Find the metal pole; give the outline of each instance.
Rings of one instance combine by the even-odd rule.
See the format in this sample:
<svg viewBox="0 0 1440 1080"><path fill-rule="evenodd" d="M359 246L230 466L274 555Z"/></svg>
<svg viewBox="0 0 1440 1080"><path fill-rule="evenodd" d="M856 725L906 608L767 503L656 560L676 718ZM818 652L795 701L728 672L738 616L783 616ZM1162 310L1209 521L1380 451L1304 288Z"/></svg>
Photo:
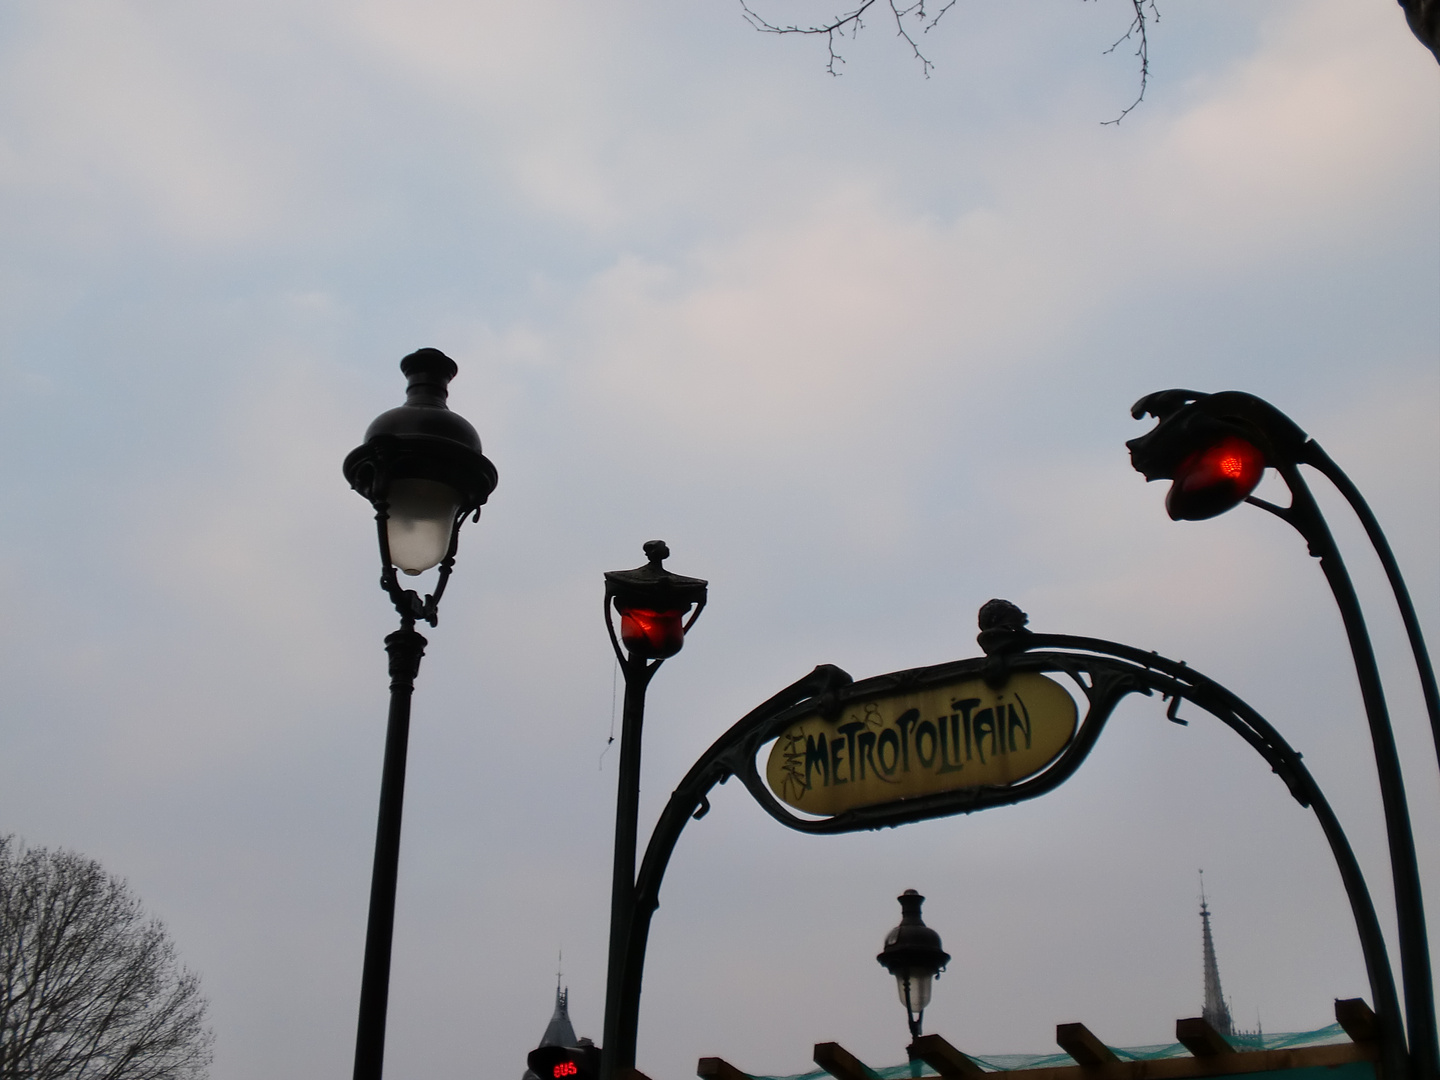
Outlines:
<svg viewBox="0 0 1440 1080"><path fill-rule="evenodd" d="M385 646L389 657L390 699L362 979L353 1080L382 1080L386 1021L411 700L416 676L427 642L407 619L399 630L386 637Z"/></svg>
<svg viewBox="0 0 1440 1080"><path fill-rule="evenodd" d="M601 1072L602 1080L615 1080L623 1070L635 1066L635 1029L622 1022L624 993L625 959L634 912L636 892L635 880L642 739L646 689L657 664L647 665L643 659L627 658L621 663L625 681L620 757L618 770L606 997Z"/></svg>
<svg viewBox="0 0 1440 1080"><path fill-rule="evenodd" d="M917 1014L911 1009L911 980L907 977L904 984L905 990L905 1004L910 1035L910 1042L907 1046L907 1059L910 1077L917 1078L921 1076L921 1067L923 1063L918 1055L916 1045L922 1033L922 1026L923 1010Z"/></svg>

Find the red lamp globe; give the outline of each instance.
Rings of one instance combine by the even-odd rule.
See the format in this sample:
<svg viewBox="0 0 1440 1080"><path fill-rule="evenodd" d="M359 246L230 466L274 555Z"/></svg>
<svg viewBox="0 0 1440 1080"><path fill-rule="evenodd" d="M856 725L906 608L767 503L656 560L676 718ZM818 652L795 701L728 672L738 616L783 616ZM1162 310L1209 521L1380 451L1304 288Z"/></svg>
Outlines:
<svg viewBox="0 0 1440 1080"><path fill-rule="evenodd" d="M648 659L663 659L677 654L684 645L684 618L689 608L656 611L635 607L621 607L617 605L620 615L620 639L632 657Z"/></svg>
<svg viewBox="0 0 1440 1080"><path fill-rule="evenodd" d="M1237 505L1252 493L1262 478L1266 465L1263 452L1246 440L1230 435L1184 457L1175 469L1172 486L1166 498L1166 508L1172 520L1204 520L1225 512Z"/></svg>

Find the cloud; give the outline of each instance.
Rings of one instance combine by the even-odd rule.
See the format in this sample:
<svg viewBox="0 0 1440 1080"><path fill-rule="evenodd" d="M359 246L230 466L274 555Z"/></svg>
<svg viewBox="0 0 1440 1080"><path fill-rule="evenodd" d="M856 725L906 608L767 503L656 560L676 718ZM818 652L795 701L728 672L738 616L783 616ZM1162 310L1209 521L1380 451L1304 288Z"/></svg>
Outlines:
<svg viewBox="0 0 1440 1080"><path fill-rule="evenodd" d="M1169 237L1183 236L1213 258L1257 255L1357 239L1407 202L1415 170L1433 166L1433 149L1412 138L1403 117L1433 92L1433 73L1391 61L1399 28L1370 19L1346 4L1313 4L1297 12L1299 18L1271 19L1264 29L1260 50L1210 86L1200 100L1176 117L1140 176L1139 196L1167 219Z"/></svg>
<svg viewBox="0 0 1440 1080"><path fill-rule="evenodd" d="M4 185L35 210L60 199L81 212L64 221L45 216L47 229L73 243L106 239L120 221L133 228L136 214L152 230L198 245L228 244L247 237L272 220L283 175L274 159L277 150L237 107L233 86L214 82L199 67L201 55L215 56L214 42L186 50L187 19L178 13L93 0L85 3L24 13L7 47L7 153L0 161Z"/></svg>

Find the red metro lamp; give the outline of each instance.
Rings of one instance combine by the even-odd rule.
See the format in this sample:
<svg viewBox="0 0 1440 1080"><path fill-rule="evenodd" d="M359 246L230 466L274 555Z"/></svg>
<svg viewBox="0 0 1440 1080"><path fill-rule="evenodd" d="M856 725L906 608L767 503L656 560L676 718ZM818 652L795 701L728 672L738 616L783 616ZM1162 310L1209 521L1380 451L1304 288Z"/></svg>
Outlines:
<svg viewBox="0 0 1440 1080"><path fill-rule="evenodd" d="M648 562L637 569L605 572L604 613L609 636L625 681L617 798L605 1017L601 1073L603 1080L612 1080L635 1063L633 1011L638 1008L638 987L626 983L640 976L625 969L626 946L636 908L636 855L641 751L646 687L660 665L682 649L686 635L707 603L707 581L675 574L662 566L671 553L665 541L653 540L642 545ZM618 634L614 622L617 614L620 622Z"/></svg>
<svg viewBox="0 0 1440 1080"><path fill-rule="evenodd" d="M670 552L664 541L649 541L643 546L648 562L635 570L605 572L607 622L618 659L624 664L627 658L621 654L621 645L631 661L659 661L677 654L683 646L685 635L706 603L707 582L675 574L662 567ZM615 643L615 633L609 610L612 604L620 619L619 643Z"/></svg>
<svg viewBox="0 0 1440 1080"><path fill-rule="evenodd" d="M1306 440L1303 432L1288 421L1283 425L1255 423L1253 403L1259 400L1238 392L1207 395L1177 389L1150 395L1135 404L1131 414L1138 419L1148 414L1165 417L1155 429L1127 443L1134 467L1149 480L1172 479L1165 505L1171 520L1204 520L1226 512L1249 498L1262 479L1267 465L1294 459L1296 448Z"/></svg>

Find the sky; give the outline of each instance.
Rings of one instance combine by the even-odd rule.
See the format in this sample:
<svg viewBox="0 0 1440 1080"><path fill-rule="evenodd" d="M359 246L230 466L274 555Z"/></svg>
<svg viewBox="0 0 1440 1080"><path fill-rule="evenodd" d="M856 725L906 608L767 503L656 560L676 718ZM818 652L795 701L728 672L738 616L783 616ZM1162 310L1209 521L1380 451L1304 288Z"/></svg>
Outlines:
<svg viewBox="0 0 1440 1080"><path fill-rule="evenodd" d="M615 778L616 668L601 620L602 572L640 565L644 540L668 540L672 570L710 580L710 606L650 688L641 808L643 838L687 767L738 717L821 662L865 676L975 655L975 611L992 596L1016 601L1037 630L1107 637L1183 660L1247 698L1301 751L1353 839L1393 942L1393 917L1373 760L1336 608L1297 534L1252 507L1203 523L1173 523L1126 457L1131 402L1159 388L1243 389L1271 400L1320 441L1363 489L1390 537L1432 640L1440 630L1440 70L1390 0L1230 0L1160 4L1145 102L1113 126L1138 84L1125 0L961 0L924 39L929 78L881 17L845 43L833 78L820 39L758 34L735 3L501 4L486 0L75 0L0 9L0 732L0 832L98 858L162 920L211 1001L216 1080L313 1080L350 1074L385 715L384 639L396 618L380 589L371 512L339 472L373 416L403 400L402 355L431 345L458 361L450 404L477 426L501 481L478 524L467 524L414 697L386 1070L396 1080L516 1080L547 1022L560 966L577 1031L600 1040ZM836 1040L873 1066L904 1060L904 1012L875 957L909 887L953 956L925 1025L973 1054L1049 1051L1057 1022L1082 1021L1112 1046L1164 1042L1202 1003L1198 873L1203 867L1224 987L1241 1026L1299 1032L1330 1023L1333 997L1369 996L1349 909L1319 828L1247 746L1202 713L1173 726L1156 700L1123 704L1084 767L1056 792L1024 805L844 837L788 832L732 783L680 840L653 925L636 1063L655 1080L692 1075L700 1055L763 1074L807 1071L814 1042ZM1316 481L1367 605L1389 688L1433 922L1440 923L1440 775L1396 614L1353 517ZM763 0L775 22L830 10Z"/></svg>

